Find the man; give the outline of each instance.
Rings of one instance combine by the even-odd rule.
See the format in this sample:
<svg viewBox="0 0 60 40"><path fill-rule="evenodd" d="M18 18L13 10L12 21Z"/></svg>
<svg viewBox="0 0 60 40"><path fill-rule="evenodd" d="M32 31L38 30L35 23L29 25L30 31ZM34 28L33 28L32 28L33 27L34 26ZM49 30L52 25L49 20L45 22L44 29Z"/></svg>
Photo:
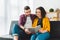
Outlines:
<svg viewBox="0 0 60 40"><path fill-rule="evenodd" d="M14 40L29 40L30 37L31 35L31 32L29 31L28 27L31 27L32 26L31 24L33 23L33 20L35 18L35 15L34 14L31 14L31 10L29 6L26 6L24 7L24 12L25 14L22 14L19 19L18 23L19 27L16 27L16 24L13 30ZM27 24L29 24L28 26ZM31 25L31 26L30 26Z"/></svg>

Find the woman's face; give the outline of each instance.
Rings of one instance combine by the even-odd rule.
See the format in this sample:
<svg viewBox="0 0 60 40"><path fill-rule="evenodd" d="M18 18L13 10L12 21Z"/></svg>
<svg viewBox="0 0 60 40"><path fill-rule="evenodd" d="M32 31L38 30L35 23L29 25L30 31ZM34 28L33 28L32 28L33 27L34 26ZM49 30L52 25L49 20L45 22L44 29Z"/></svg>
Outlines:
<svg viewBox="0 0 60 40"><path fill-rule="evenodd" d="M36 15L39 17L41 17L41 10L37 9L36 9Z"/></svg>

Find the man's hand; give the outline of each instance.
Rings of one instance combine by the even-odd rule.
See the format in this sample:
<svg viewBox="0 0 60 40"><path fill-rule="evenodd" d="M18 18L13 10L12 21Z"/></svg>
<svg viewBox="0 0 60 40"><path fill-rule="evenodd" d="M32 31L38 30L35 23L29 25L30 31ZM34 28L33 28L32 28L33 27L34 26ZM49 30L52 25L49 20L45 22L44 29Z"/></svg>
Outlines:
<svg viewBox="0 0 60 40"><path fill-rule="evenodd" d="M27 34L31 34L31 31L30 33L29 29L26 28L25 30L23 25L22 27L20 24L20 28L22 28Z"/></svg>
<svg viewBox="0 0 60 40"><path fill-rule="evenodd" d="M25 29L25 31L27 34L31 34L32 33L28 30L30 29Z"/></svg>

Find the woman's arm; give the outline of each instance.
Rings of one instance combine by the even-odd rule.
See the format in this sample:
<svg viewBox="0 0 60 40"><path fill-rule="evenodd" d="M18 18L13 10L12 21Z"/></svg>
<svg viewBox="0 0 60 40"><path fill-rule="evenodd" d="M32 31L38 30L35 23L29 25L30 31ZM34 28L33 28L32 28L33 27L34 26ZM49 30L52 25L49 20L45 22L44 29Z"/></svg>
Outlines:
<svg viewBox="0 0 60 40"><path fill-rule="evenodd" d="M45 23L46 29L44 29L48 31L46 32L50 32L50 21L47 17L46 21L46 25Z"/></svg>
<svg viewBox="0 0 60 40"><path fill-rule="evenodd" d="M40 31L39 32L43 33L48 32L50 32L50 22L48 18L45 18L44 22L43 23L43 28L38 30Z"/></svg>

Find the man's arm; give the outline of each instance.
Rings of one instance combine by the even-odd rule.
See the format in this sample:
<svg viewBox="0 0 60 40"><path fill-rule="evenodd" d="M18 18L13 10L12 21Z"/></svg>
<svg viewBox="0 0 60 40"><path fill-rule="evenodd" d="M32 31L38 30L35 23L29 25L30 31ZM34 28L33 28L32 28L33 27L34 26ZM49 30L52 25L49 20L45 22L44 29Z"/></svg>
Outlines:
<svg viewBox="0 0 60 40"><path fill-rule="evenodd" d="M18 23L21 29L23 29L27 34L31 34L31 31L30 33L29 29L26 28L25 30L24 25L23 19L24 20L23 18L25 17L22 16L21 15Z"/></svg>
<svg viewBox="0 0 60 40"><path fill-rule="evenodd" d="M21 29L22 27L23 31L25 29L24 26L20 25L19 25Z"/></svg>
<svg viewBox="0 0 60 40"><path fill-rule="evenodd" d="M24 31L23 20L23 15L21 15L18 22L19 27L23 29Z"/></svg>

